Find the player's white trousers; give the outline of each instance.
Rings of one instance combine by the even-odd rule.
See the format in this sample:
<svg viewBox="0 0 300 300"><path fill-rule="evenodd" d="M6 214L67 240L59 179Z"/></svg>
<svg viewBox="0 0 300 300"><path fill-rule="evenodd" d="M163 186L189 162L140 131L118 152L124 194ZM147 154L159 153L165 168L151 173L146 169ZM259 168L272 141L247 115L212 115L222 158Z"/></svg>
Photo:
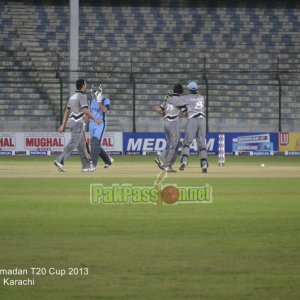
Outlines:
<svg viewBox="0 0 300 300"><path fill-rule="evenodd" d="M175 162L176 160L179 143L180 137L179 129L178 120L173 121L165 120L164 121L164 128L166 139L166 143L167 141L166 147L162 153L160 155L160 160L163 161L164 165L167 166L172 166Z"/></svg>
<svg viewBox="0 0 300 300"><path fill-rule="evenodd" d="M86 152L86 148L83 129L83 123L81 122L75 122L71 121L70 124L71 138L67 145L65 147L62 153L58 156L57 161L61 163L63 163L66 158L71 154L73 150L78 149L80 158L82 163L82 168L87 168L89 167L89 163Z"/></svg>
<svg viewBox="0 0 300 300"><path fill-rule="evenodd" d="M205 118L199 117L189 119L188 120L185 131L185 137L183 142L182 157L182 162L187 162L189 154L190 146L192 143L194 139L196 139L198 151L199 153L200 159L207 159L206 140L205 142L206 132L206 122Z"/></svg>

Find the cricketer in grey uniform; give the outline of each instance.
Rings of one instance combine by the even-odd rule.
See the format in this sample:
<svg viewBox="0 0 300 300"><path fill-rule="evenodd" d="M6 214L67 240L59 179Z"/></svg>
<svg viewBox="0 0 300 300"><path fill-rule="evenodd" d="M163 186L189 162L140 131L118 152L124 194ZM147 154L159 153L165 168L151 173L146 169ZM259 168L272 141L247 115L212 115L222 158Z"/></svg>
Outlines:
<svg viewBox="0 0 300 300"><path fill-rule="evenodd" d="M172 167L176 160L179 142L180 140L179 126L178 124L179 116L181 109L167 102L169 97L179 97L183 92L183 88L181 84L176 84L174 87L172 96L167 95L165 101L159 106L161 107L157 110L164 118L164 129L166 137L166 148L160 153L159 157L154 160L162 170L163 169L169 172L176 172Z"/></svg>
<svg viewBox="0 0 300 300"><path fill-rule="evenodd" d="M196 82L190 82L187 86L189 90L189 94L179 97L172 97L168 102L176 106L181 106L186 105L188 115L188 119L185 131L185 136L183 144L182 154L181 161L180 170L184 170L185 167L188 163L189 150L190 146L194 139L196 139L199 154L200 158L200 164L203 173L207 173L208 164L207 159L207 153L205 137L206 135L206 126L204 108L204 97L198 93L198 87Z"/></svg>
<svg viewBox="0 0 300 300"><path fill-rule="evenodd" d="M54 162L59 171L65 172L64 161L72 152L76 148L78 149L80 158L82 163L82 172L91 172L95 170L95 166L90 166L89 161L87 156L83 129L83 119L84 115L94 120L97 124L101 124L101 120L99 120L92 115L88 109L87 96L85 95L87 87L86 82L82 79L78 79L76 82L76 93L71 96L69 100L64 113L63 122L61 126L59 127L58 132L62 133L65 129L68 119L70 122L71 139L65 147L63 151Z"/></svg>

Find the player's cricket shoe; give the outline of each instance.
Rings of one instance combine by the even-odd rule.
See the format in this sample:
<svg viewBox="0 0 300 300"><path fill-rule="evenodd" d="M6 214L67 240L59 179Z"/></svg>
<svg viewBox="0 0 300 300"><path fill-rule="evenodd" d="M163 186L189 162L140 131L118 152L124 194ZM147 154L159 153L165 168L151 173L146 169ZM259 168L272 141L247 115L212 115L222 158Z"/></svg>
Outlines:
<svg viewBox="0 0 300 300"><path fill-rule="evenodd" d="M171 173L178 172L170 166L168 166L163 169L169 173Z"/></svg>
<svg viewBox="0 0 300 300"><path fill-rule="evenodd" d="M86 168L82 168L82 172L93 172L97 169L96 168L95 166L90 166Z"/></svg>
<svg viewBox="0 0 300 300"><path fill-rule="evenodd" d="M114 160L112 157L108 157L110 158L110 164L106 164L105 163L104 168L108 168L113 164Z"/></svg>
<svg viewBox="0 0 300 300"><path fill-rule="evenodd" d="M201 165L202 173L207 173L208 166L208 162L206 160L202 160L204 161L201 161Z"/></svg>
<svg viewBox="0 0 300 300"><path fill-rule="evenodd" d="M63 164L59 163L58 161L54 161L54 165L57 167L60 172L65 172L66 171Z"/></svg>
<svg viewBox="0 0 300 300"><path fill-rule="evenodd" d="M163 167L163 162L161 161L159 157L158 156L155 160L156 163L161 170L165 170L164 165Z"/></svg>
<svg viewBox="0 0 300 300"><path fill-rule="evenodd" d="M183 171L187 165L187 162L182 162L179 168L180 171Z"/></svg>

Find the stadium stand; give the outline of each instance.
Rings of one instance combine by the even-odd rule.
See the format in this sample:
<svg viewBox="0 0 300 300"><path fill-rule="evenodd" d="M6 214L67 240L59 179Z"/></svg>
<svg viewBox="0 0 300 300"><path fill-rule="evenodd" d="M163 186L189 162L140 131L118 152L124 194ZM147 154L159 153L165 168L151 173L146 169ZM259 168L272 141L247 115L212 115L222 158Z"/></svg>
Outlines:
<svg viewBox="0 0 300 300"><path fill-rule="evenodd" d="M50 44L43 48L43 34L37 30L42 20L36 12L38 6L29 5L22 2L8 2L1 6L1 39L0 60L1 76L0 81L2 93L0 99L1 112L0 119L0 131L21 131L25 130L34 131L53 131L57 125L59 111L56 103L60 96L59 82L56 78L53 55L49 55L53 51L49 49Z"/></svg>
<svg viewBox="0 0 300 300"><path fill-rule="evenodd" d="M137 130L157 131L163 129L154 110L175 82L199 81L202 95L206 90L205 77L208 83L209 131L277 131L279 111L279 85L282 84L282 131L299 130L300 104L299 100L300 88L299 80L300 44L298 29L300 24L300 4L296 1L231 1L227 2L219 1L131 1L129 6L120 1L90 1L81 2L80 27L80 55L79 74L89 82L103 82L104 92L113 102L110 119L109 130L131 131L133 114L133 73L136 87L136 118ZM42 117L51 131L56 127L60 113L60 84L56 75L58 70L63 82L64 104L68 95L69 15L68 1L34 0L2 3L0 7L2 31L0 35L1 45L1 106L0 130L7 130L6 120L16 120L26 112L37 120ZM26 69L28 70L26 96L19 89ZM25 109L20 97L33 108ZM5 78L8 69L15 74ZM9 106L12 99L15 106Z"/></svg>

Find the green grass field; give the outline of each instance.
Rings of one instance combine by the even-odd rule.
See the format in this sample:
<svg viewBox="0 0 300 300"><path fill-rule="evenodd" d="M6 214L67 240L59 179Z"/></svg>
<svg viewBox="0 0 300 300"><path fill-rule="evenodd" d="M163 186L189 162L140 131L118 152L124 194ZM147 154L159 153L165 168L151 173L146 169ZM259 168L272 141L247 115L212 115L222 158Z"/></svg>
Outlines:
<svg viewBox="0 0 300 300"><path fill-rule="evenodd" d="M152 204L90 205L90 183L102 183L106 185L128 183L137 186L152 186L159 173L152 156L116 157L114 165L107 170L99 167L94 173L80 173L79 157L73 157L66 161L67 173L59 173L53 164L54 157L0 157L0 253L0 269L15 269L45 268L47 275L7 276L0 274L0 299L47 299L81 299L120 299L125 300L152 299L238 299L300 299L300 159L296 157L227 157L226 168L219 168L215 157L210 158L209 174L201 174L196 158L192 158L186 171L168 175L164 182L181 186L202 186L208 183L213 189L213 202L208 204L184 204L157 206ZM35 278L35 286L6 286L3 280L8 277L15 279ZM70 267L88 271L88 275L50 275L48 270L69 270Z"/></svg>

